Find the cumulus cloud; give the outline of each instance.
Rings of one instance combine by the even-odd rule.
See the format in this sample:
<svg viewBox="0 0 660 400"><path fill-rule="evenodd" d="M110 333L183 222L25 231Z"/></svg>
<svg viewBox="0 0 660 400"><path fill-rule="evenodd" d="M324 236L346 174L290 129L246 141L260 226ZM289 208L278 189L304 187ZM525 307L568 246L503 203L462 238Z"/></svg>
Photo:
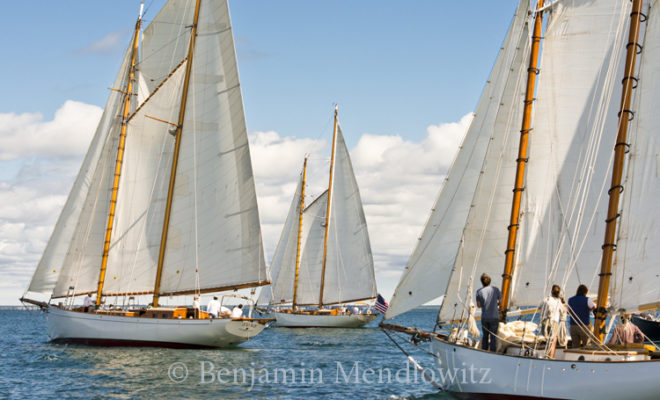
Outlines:
<svg viewBox="0 0 660 400"><path fill-rule="evenodd" d="M68 100L56 113L52 121L45 121L40 114L0 114L0 170L11 164L14 172L0 177L0 282L0 304L15 304L27 286L66 198L102 112L100 108ZM406 140L398 135L364 133L350 152L360 190L369 229L379 289L386 297L390 297L427 218L464 134L472 118L471 113L458 122L428 126L426 138L419 142ZM265 247L269 259L277 243L297 182L305 154L309 154L308 191L312 196L320 194L327 186L330 146L330 140L280 136L277 132L250 132L249 138Z"/></svg>
<svg viewBox="0 0 660 400"><path fill-rule="evenodd" d="M80 156L84 154L94 129L101 115L102 111L99 107L74 101L68 101L56 112L53 121L44 121L42 114L36 113L13 114L15 113L0 114L0 161L31 157L44 158Z"/></svg>

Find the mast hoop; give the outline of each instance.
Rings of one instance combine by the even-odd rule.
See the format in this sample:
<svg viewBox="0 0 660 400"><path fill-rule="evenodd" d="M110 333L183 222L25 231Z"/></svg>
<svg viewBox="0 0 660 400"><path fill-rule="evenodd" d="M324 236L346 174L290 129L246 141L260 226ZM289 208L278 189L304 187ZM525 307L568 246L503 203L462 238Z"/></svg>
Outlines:
<svg viewBox="0 0 660 400"><path fill-rule="evenodd" d="M535 73L535 75L539 75L540 71L540 69L539 68L529 67L527 70L528 73L532 73L531 72Z"/></svg>
<svg viewBox="0 0 660 400"><path fill-rule="evenodd" d="M612 193L614 190L618 188L619 190L619 194L621 194L624 190L624 186L620 184L612 187L608 190L608 195Z"/></svg>
<svg viewBox="0 0 660 400"><path fill-rule="evenodd" d="M633 17L638 14L640 15L640 19L639 22L642 23L647 21L648 17L647 15L640 11L632 11L630 15L631 18L635 18Z"/></svg>
<svg viewBox="0 0 660 400"><path fill-rule="evenodd" d="M617 245L613 243L606 243L601 246L601 249L610 248L614 249L612 250L615 251L616 251ZM612 274L610 273L600 273L599 276L609 276Z"/></svg>
<svg viewBox="0 0 660 400"><path fill-rule="evenodd" d="M635 45L637 47L636 54L641 54L642 50L643 50L643 46L636 42L630 42L626 44L626 49L628 49L631 45Z"/></svg>
<svg viewBox="0 0 660 400"><path fill-rule="evenodd" d="M633 84L632 89L636 89L638 85L639 80L637 77L633 76L626 76L622 79L621 84L624 85L625 85L625 81L629 79L631 79L634 81Z"/></svg>
<svg viewBox="0 0 660 400"><path fill-rule="evenodd" d="M614 221L620 217L622 215L619 213L617 213L617 215L611 218L605 220L606 223L610 223Z"/></svg>
<svg viewBox="0 0 660 400"><path fill-rule="evenodd" d="M626 109L623 110L618 112L617 116L620 117L622 113L628 113L629 115L628 122L632 121L634 119L635 115L635 114L632 110Z"/></svg>
<svg viewBox="0 0 660 400"><path fill-rule="evenodd" d="M630 151L630 144L626 142L620 142L615 145L615 150L617 146L624 146L626 147L625 154L629 153Z"/></svg>

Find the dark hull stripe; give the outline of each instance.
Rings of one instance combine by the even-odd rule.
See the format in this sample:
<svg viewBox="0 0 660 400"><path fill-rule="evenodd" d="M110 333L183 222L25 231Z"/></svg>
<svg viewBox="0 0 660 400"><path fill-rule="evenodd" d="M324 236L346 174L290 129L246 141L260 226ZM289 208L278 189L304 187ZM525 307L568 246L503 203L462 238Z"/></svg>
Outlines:
<svg viewBox="0 0 660 400"><path fill-rule="evenodd" d="M464 393L450 392L452 396L459 399L472 400L538 400L562 400L562 399L546 397L528 396L523 395L501 394L477 393Z"/></svg>

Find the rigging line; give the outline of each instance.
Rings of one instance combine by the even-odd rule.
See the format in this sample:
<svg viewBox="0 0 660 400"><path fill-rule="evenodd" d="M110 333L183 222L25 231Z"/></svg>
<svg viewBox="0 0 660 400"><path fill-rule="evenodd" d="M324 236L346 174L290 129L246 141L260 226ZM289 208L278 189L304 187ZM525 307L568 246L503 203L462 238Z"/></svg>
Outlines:
<svg viewBox="0 0 660 400"><path fill-rule="evenodd" d="M400 351L406 355L408 360L413 364L418 371L420 371L426 380L442 392L447 391L441 385L434 381L415 359L392 338L387 330L381 327L381 331L385 333L388 338L393 342Z"/></svg>

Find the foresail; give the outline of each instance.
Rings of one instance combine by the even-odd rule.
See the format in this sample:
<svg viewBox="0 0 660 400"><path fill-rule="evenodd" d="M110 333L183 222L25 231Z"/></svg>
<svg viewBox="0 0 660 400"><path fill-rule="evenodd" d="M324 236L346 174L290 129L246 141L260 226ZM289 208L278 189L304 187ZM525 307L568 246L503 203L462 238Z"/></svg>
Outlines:
<svg viewBox="0 0 660 400"><path fill-rule="evenodd" d="M508 135L520 122L512 111L522 103L520 83L522 71L521 60L525 58L528 46L528 29L527 25L528 1L521 0L503 47L498 57L477 109L473 120L425 227L424 231L396 289L385 317L391 318L438 297L453 289L454 293L450 299L446 298L443 304L455 304L458 300L455 286L449 284L452 273L462 261L457 258L463 239L466 222L474 200L484 200L474 195L482 172L501 174L496 165L491 168L485 169L487 153L497 163L497 157L507 144L502 135ZM460 272L456 272L455 280L466 282ZM496 251L503 260L503 247L498 247ZM491 181L484 178L482 185L493 185ZM498 260L500 271L504 262ZM507 195L510 206L510 188ZM474 266L468 265L471 272ZM496 144L493 139L498 139Z"/></svg>
<svg viewBox="0 0 660 400"><path fill-rule="evenodd" d="M293 295L294 278L297 253L299 222L302 186L302 173L301 175L288 212L278 244L275 250L269 270L270 278L273 283L263 288L258 299L258 304L277 304L288 303L292 301Z"/></svg>
<svg viewBox="0 0 660 400"><path fill-rule="evenodd" d="M111 91L102 116L75 182L28 289L29 292L51 293L54 297L65 296L73 286L73 293L96 292L98 283L105 230L110 202L110 192L114 171L121 118L122 94L117 91ZM126 88L131 51L130 46L126 52L113 88L122 90Z"/></svg>
<svg viewBox="0 0 660 400"><path fill-rule="evenodd" d="M331 304L376 297L376 286L373 261L367 226L360 195L350 159L349 153L344 140L341 127L337 124L337 133L334 171L327 245L327 254L323 298L323 304Z"/></svg>
<svg viewBox="0 0 660 400"><path fill-rule="evenodd" d="M554 283L565 289L565 296L572 296L580 284L586 284L593 294L597 288L607 208L606 192L609 187L612 151L615 141L619 106L630 11L630 3L616 0L597 1L576 0L571 2L558 2L549 13L536 94L535 114L530 137L529 157L523 202L517 264L515 268L511 304L521 306L538 305Z"/></svg>
<svg viewBox="0 0 660 400"><path fill-rule="evenodd" d="M177 172L161 285L162 294L262 284L267 281L256 195L231 26L226 1L209 2L205 1L201 5L190 86L182 135L181 150Z"/></svg>
<svg viewBox="0 0 660 400"><path fill-rule="evenodd" d="M174 145L173 126L166 121L176 121L180 102L183 77L185 68L179 68L140 108L131 118L128 124L123 166L119 184L118 196L103 294L153 292L160 241L163 227L163 219Z"/></svg>
<svg viewBox="0 0 660 400"><path fill-rule="evenodd" d="M660 3L652 0L650 10L644 11L648 19L640 61L639 78L640 85L635 90L633 101L633 109L635 116L630 128L628 163L624 186L620 227L610 294L612 307L616 310L623 308L629 311L658 308L660 299L660 271L658 264L660 257L660 222L658 204L660 197L660 176L658 172L659 165L660 141L657 133L660 122L656 99L660 90L660 39L660 18Z"/></svg>
<svg viewBox="0 0 660 400"><path fill-rule="evenodd" d="M303 241L297 298L297 303L304 305L318 305L323 254L323 247L325 228L325 215L327 207L328 195L327 190L320 195L304 210L303 217Z"/></svg>

